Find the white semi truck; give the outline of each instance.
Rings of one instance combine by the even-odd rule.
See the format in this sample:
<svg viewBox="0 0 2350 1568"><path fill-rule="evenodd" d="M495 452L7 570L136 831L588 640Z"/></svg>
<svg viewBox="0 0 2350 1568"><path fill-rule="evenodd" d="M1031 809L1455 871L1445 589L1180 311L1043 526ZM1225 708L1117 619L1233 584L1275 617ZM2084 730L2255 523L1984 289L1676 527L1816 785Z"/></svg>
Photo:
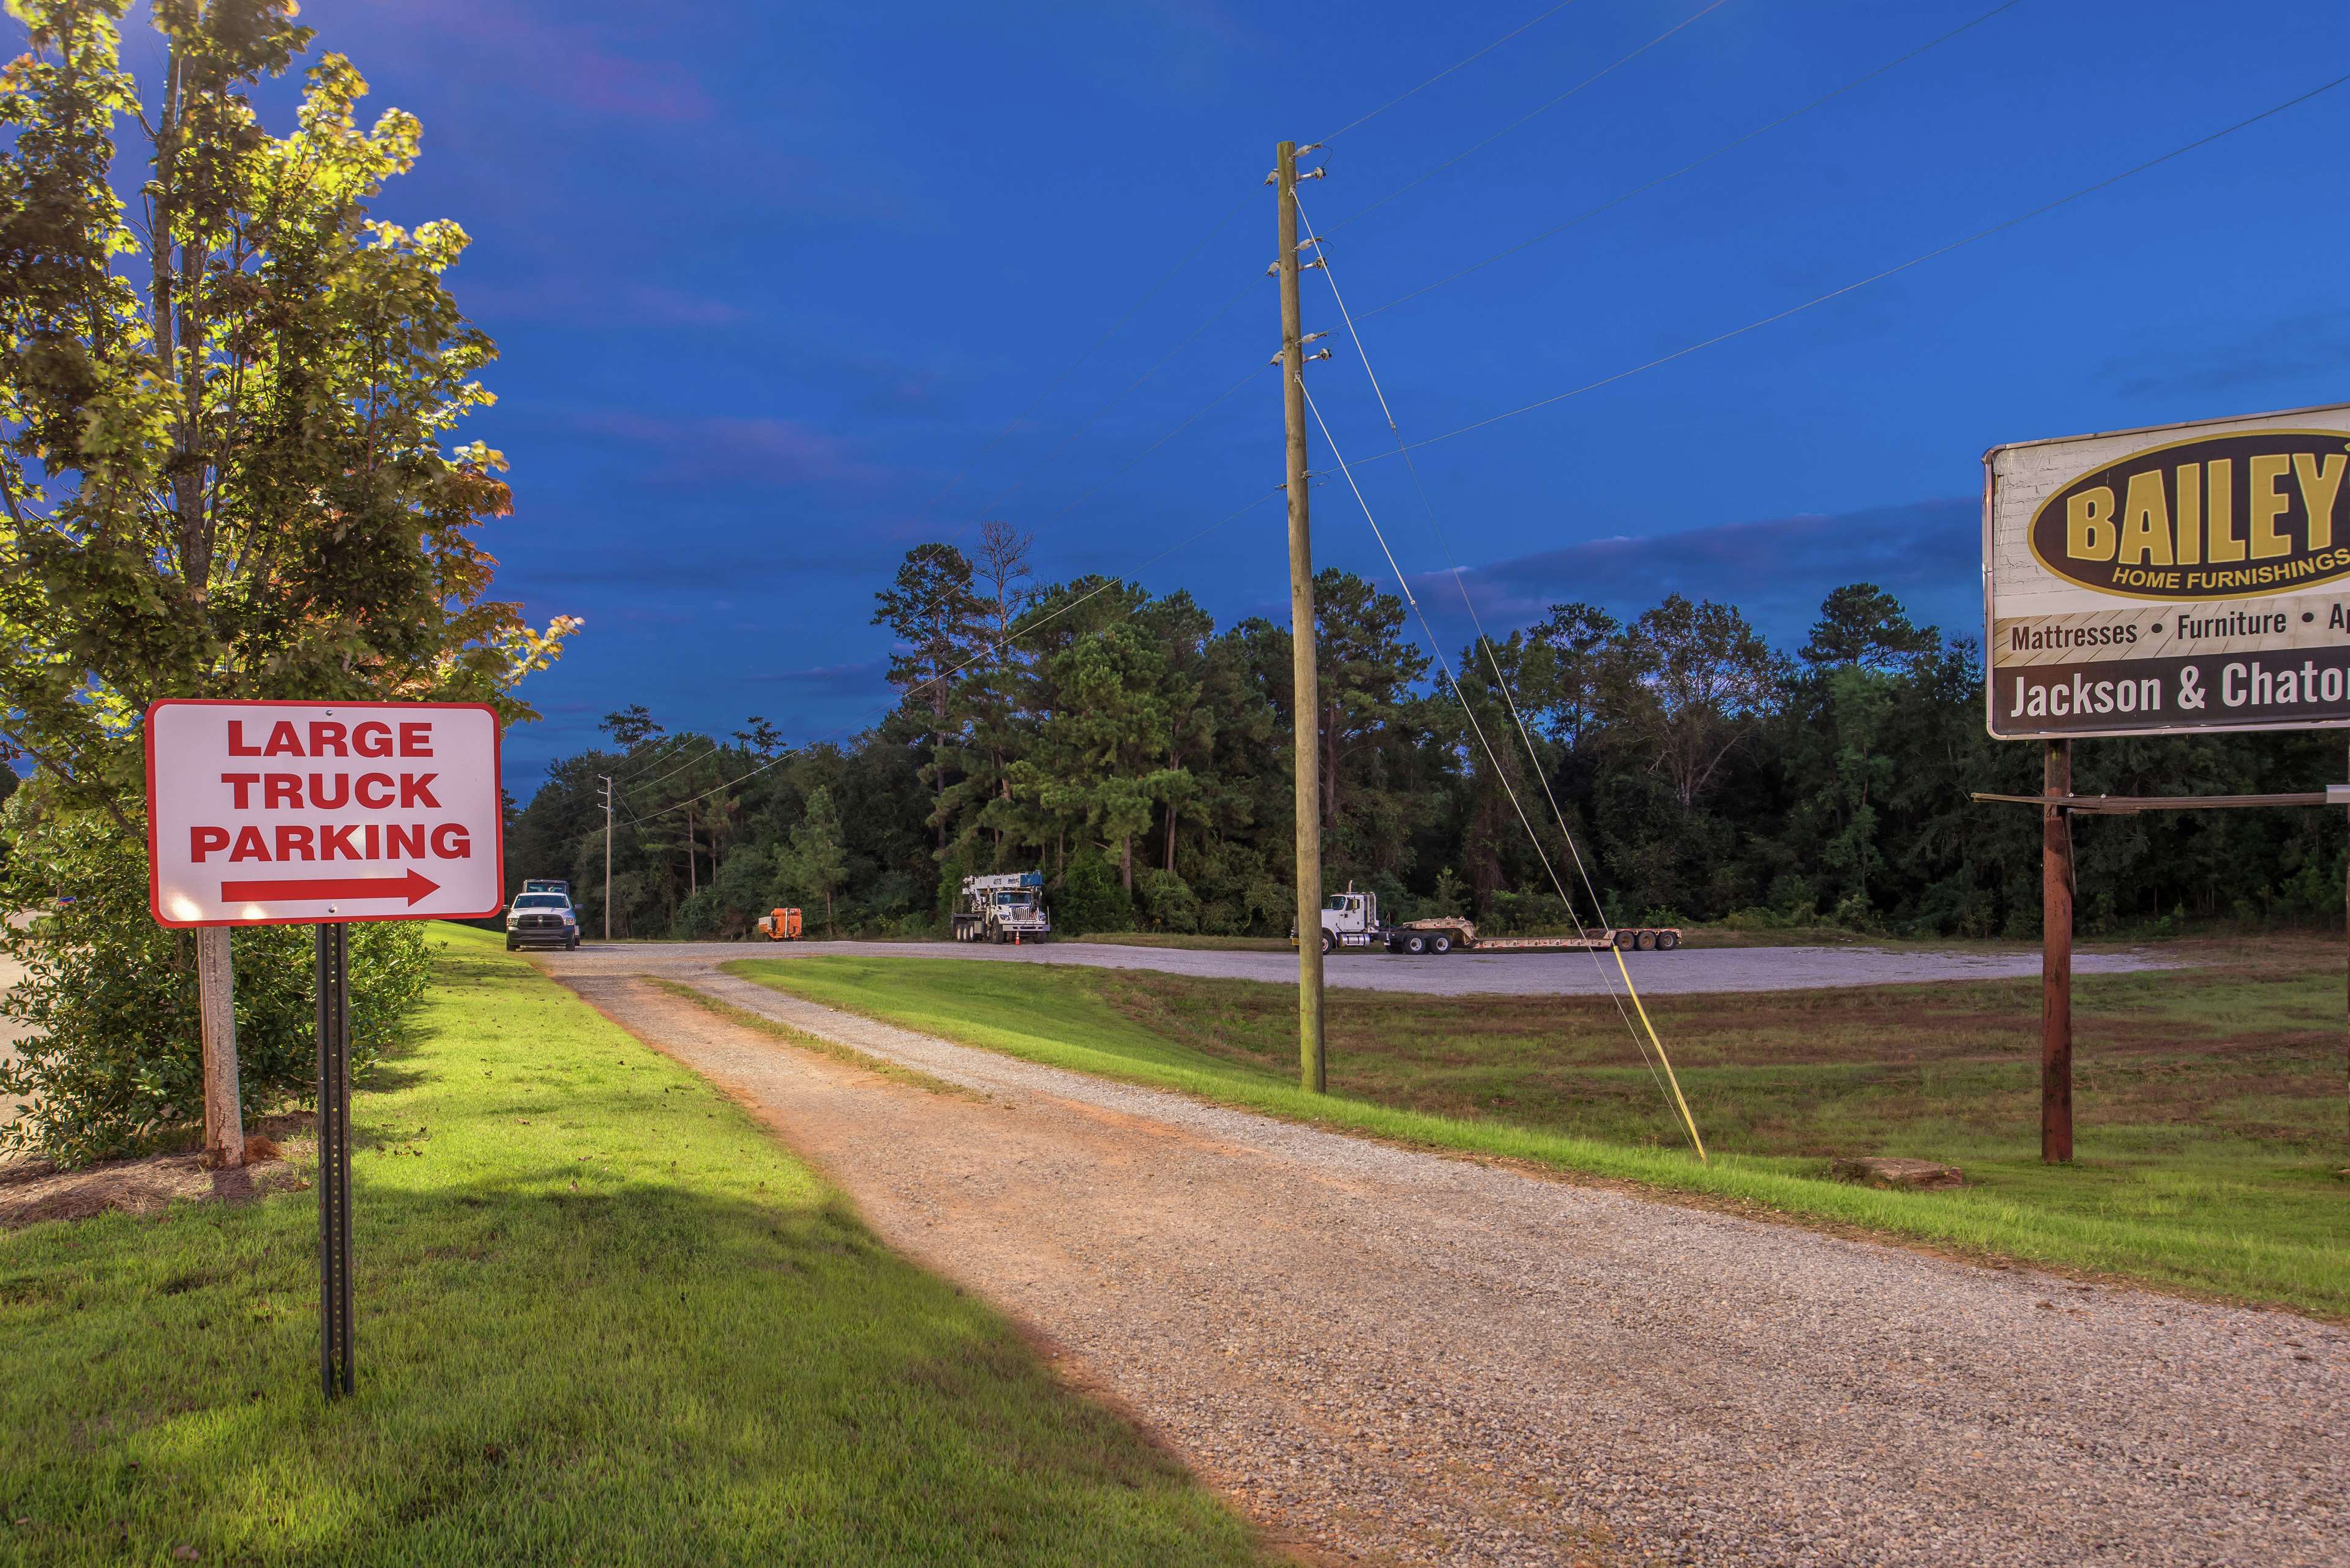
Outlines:
<svg viewBox="0 0 2350 1568"><path fill-rule="evenodd" d="M952 922L954 940L1002 943L1043 940L1050 935L1051 923L1042 898L1043 878L1040 871L966 877L962 884Z"/></svg>
<svg viewBox="0 0 2350 1568"><path fill-rule="evenodd" d="M1377 895L1350 889L1328 898L1321 913L1321 944L1324 951L1383 950L1391 953L1443 955L1456 950L1479 952L1547 952L1607 950L1671 951L1680 944L1682 933L1679 928L1599 928L1579 937L1480 937L1473 922L1458 917L1440 917L1389 925L1379 919Z"/></svg>

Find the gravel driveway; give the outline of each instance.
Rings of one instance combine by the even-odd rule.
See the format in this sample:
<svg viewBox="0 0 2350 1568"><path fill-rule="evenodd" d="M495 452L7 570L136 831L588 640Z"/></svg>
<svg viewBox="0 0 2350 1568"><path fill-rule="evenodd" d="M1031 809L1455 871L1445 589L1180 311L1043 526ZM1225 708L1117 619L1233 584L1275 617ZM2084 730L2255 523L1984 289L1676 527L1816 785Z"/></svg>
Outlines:
<svg viewBox="0 0 2350 1568"><path fill-rule="evenodd" d="M748 958L788 959L828 954L963 959L977 961L1063 963L1296 984L1296 959L1289 952L1142 948L1107 943L1057 942L1015 948L948 942L587 943L578 952L547 955L556 972L611 973L691 967ZM2036 976L2041 970L2037 953L1948 950L1893 950L1866 947L1764 947L1626 954L1636 984L1647 994L1812 989ZM1326 962L1327 985L1436 994L1604 994L1617 973L1613 959L1598 953L1418 956L1342 952ZM2163 967L2163 961L2147 953L2076 953L2076 973L2100 973Z"/></svg>
<svg viewBox="0 0 2350 1568"><path fill-rule="evenodd" d="M620 954L591 965L548 964L607 1013L735 1093L847 1191L883 1237L1030 1324L1083 1382L1119 1400L1277 1536L1353 1561L1458 1563L2240 1564L2288 1568L2350 1562L2350 1334L2298 1318L1989 1269L1360 1140L964 1048L677 964L704 992L983 1093L967 1099L888 1081L729 1023L624 974Z"/></svg>

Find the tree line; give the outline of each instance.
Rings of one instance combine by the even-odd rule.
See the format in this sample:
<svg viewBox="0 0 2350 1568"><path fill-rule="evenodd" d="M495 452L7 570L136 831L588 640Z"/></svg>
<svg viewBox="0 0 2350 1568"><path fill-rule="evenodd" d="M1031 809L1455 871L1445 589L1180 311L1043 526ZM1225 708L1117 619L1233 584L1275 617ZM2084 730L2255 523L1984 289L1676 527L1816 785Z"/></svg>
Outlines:
<svg viewBox="0 0 2350 1568"><path fill-rule="evenodd" d="M1969 800L1970 792L2038 793L2042 750L1985 734L1980 647L1916 622L1893 597L1865 582L1835 589L1800 647L1774 649L1734 606L1673 597L1627 620L1588 603L1556 604L1536 625L1460 650L1449 682L1406 633L1404 603L1350 573L1316 576L1319 762L1326 887L1371 888L1399 913L1467 913L1500 931L1563 928L1572 920L1816 925L1901 935L2029 937L2040 913L2040 814ZM891 631L895 710L850 742L794 748L764 719L725 737L668 731L640 706L608 718L608 744L562 761L510 827L513 874L569 877L592 934L604 918L601 775L616 780L610 917L615 936L736 937L771 906L800 905L817 929L935 935L965 874L1041 868L1058 929L1283 935L1293 919L1290 633L1256 617L1221 627L1188 595L1098 576L1037 584L1026 536L991 523L970 556L945 542L918 545L876 595L873 620ZM2331 812L2174 813L2079 824L2079 918L2085 931L2158 930L2188 921L2338 919L2343 904L2345 831ZM2341 743L2320 734L2075 742L2075 787L2086 794L2200 794L2306 789L2343 774Z"/></svg>

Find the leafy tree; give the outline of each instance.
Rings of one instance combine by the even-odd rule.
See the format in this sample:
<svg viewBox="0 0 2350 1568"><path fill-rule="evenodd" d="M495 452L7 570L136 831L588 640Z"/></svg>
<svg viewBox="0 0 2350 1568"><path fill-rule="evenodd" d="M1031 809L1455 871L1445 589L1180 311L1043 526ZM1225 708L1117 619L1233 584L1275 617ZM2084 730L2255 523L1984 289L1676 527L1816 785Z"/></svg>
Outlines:
<svg viewBox="0 0 2350 1568"><path fill-rule="evenodd" d="M771 758L784 748L784 735L763 716L753 715L746 722L748 729L733 732L732 738L762 759Z"/></svg>
<svg viewBox="0 0 2350 1568"><path fill-rule="evenodd" d="M657 741L664 734L664 727L653 719L644 706L639 702L608 714L598 724L625 751L633 751L649 742Z"/></svg>
<svg viewBox="0 0 2350 1568"><path fill-rule="evenodd" d="M890 587L878 593L872 624L889 626L896 644L887 675L908 703L929 711L932 755L927 769L933 799L933 824L938 849L946 848L950 749L949 723L952 676L972 654L975 619L982 610L973 590L971 563L951 545L932 543L915 546L901 562Z"/></svg>
<svg viewBox="0 0 2350 1568"><path fill-rule="evenodd" d="M1610 644L1619 676L1617 696L1627 708L1629 733L1651 759L1649 768L1666 779L1683 810L1690 809L1715 781L1727 756L1752 731L1748 721L1772 709L1783 679L1782 662L1735 607L1707 601L1694 604L1676 593L1636 620Z"/></svg>
<svg viewBox="0 0 2350 1568"><path fill-rule="evenodd" d="M509 721L532 716L512 689L556 656L575 621L532 630L515 605L488 598L493 566L473 532L511 508L502 455L480 444L449 445L457 421L491 397L474 378L495 352L442 286L468 240L453 223L400 228L369 214L383 181L412 166L420 135L413 117L393 109L362 130L357 114L367 86L348 59L327 54L311 67L290 135L267 133L248 95L309 47L290 0L157 0L149 12L165 53L151 101L119 59L124 0L13 0L28 45L0 83L0 734L40 769L39 825L16 817L26 875L57 879L37 857L80 842L71 816L96 812L127 842L144 836L140 716L157 697L466 699L493 702ZM5 939L35 975L7 1004L67 1024L39 1060L127 1050L157 1072L197 1051L182 1009L155 1009L130 1036L72 1033L85 1018L47 993L72 971L48 947L66 928L53 921ZM137 131L144 179L122 179L114 135L126 119ZM265 1073L240 1075L249 1094L292 1093L299 1082ZM143 866L102 857L76 863L144 886ZM111 962L146 961L140 945L115 950ZM92 940L130 941L111 925Z"/></svg>
<svg viewBox="0 0 2350 1568"><path fill-rule="evenodd" d="M1814 668L1854 667L1875 670L1897 669L1939 649L1942 641L1936 627L1917 628L1895 597L1873 584L1858 583L1837 587L1827 596L1800 657Z"/></svg>
<svg viewBox="0 0 2350 1568"><path fill-rule="evenodd" d="M833 898L847 877L847 857L841 822L829 790L820 785L810 792L803 822L790 835L790 850L785 863L784 875L788 883L804 893L823 899L827 930L834 929Z"/></svg>
<svg viewBox="0 0 2350 1568"><path fill-rule="evenodd" d="M1400 868L1415 815L1409 792L1398 789L1402 770L1398 751L1413 743L1403 718L1411 709L1412 687L1425 677L1431 659L1404 634L1405 603L1353 574L1327 567L1315 576L1317 696L1316 734L1320 743L1321 805L1327 850L1338 875L1370 876Z"/></svg>

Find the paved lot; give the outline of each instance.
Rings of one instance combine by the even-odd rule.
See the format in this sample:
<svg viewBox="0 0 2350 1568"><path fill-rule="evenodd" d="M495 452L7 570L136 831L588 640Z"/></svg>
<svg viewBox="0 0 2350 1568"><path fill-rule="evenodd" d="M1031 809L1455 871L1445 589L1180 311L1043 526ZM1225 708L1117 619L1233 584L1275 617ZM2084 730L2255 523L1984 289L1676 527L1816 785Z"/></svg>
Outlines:
<svg viewBox="0 0 2350 1568"><path fill-rule="evenodd" d="M1106 1388L1269 1529L1345 1561L1460 1564L1610 1563L2250 1565L2303 1568L2350 1562L2350 1334L2285 1314L2203 1306L2140 1291L2092 1288L1651 1201L1349 1137L1016 1061L840 1013L678 961L677 949L649 948L547 965L608 1014L730 1089L844 1187L883 1237L1030 1324L1083 1383ZM626 975L629 961L657 956L709 994L980 1092L969 1099L891 1082L725 1021Z"/></svg>
<svg viewBox="0 0 2350 1568"><path fill-rule="evenodd" d="M827 954L962 959L975 961L1065 963L1295 984L1296 961L1292 953L1145 948L1100 943L1056 942L1016 948L949 942L587 943L578 952L546 955L557 972L600 973L698 968L739 959L789 959ZM1635 982L1645 994L1812 989L2037 976L2037 953L1878 949L1867 947L1768 947L1626 954ZM1412 957L1375 952L1333 955L1325 971L1328 985L1447 995L1487 993L1573 995L1605 994L1610 981L1621 986L1612 956L1581 953ZM2158 958L2133 953L2076 954L2075 972L2098 973L2162 966Z"/></svg>

